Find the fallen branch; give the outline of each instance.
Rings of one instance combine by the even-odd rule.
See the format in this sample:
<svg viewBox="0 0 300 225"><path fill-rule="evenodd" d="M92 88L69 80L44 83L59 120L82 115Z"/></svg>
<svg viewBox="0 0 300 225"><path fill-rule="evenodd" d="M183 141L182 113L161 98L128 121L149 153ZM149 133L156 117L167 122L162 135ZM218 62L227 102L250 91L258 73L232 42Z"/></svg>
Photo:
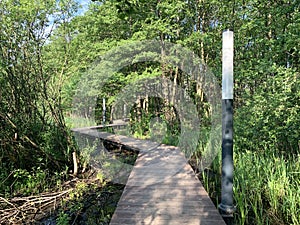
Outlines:
<svg viewBox="0 0 300 225"><path fill-rule="evenodd" d="M57 202L63 198L66 197L69 192L73 190L71 187L70 189L58 192L50 193L46 193L36 196L23 197L23 198L19 197L15 197L10 199L6 199L0 196L0 224L6 224L10 223L12 224L21 223L25 218L27 223L38 219L39 216L45 216L45 215L49 208L55 210L58 205Z"/></svg>

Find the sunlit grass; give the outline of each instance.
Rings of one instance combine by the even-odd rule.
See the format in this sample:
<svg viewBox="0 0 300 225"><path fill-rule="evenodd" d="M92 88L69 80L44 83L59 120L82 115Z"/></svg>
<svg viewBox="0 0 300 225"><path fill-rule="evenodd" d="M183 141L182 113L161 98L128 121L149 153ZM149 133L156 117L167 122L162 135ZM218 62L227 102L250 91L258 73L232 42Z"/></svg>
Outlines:
<svg viewBox="0 0 300 225"><path fill-rule="evenodd" d="M67 127L71 128L70 129L74 128L78 128L85 127L94 126L96 125L95 121L90 118L79 117L69 116L65 116L65 120Z"/></svg>
<svg viewBox="0 0 300 225"><path fill-rule="evenodd" d="M247 152L235 153L234 161L235 165L234 178L234 199L237 210L235 214L235 224L244 225L253 224L259 224L263 225L268 224L291 224L296 225L300 224L300 160L299 155L294 155L287 159L282 156L279 156L269 151L265 152L255 152L245 151ZM217 200L220 195L220 181L221 177L220 172L221 164L220 160L215 160L212 168L219 175L212 178L208 178L206 173L203 173L203 180L205 188L207 188L210 195ZM218 193L216 198L215 193Z"/></svg>

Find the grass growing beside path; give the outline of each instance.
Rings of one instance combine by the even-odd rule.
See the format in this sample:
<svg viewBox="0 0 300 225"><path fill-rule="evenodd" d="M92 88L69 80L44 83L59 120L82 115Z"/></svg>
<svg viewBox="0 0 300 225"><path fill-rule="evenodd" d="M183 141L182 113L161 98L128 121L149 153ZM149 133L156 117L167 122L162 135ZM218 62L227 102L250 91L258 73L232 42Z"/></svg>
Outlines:
<svg viewBox="0 0 300 225"><path fill-rule="evenodd" d="M248 151L235 154L234 189L234 197L237 210L235 214L235 224L244 225L280 225L285 224L296 225L300 224L300 159L299 155L294 155L287 159L270 152L265 152L255 153ZM220 203L220 177L221 159L216 159L213 165L213 170L217 174L211 177L211 173L203 172L202 179L204 185L216 204Z"/></svg>

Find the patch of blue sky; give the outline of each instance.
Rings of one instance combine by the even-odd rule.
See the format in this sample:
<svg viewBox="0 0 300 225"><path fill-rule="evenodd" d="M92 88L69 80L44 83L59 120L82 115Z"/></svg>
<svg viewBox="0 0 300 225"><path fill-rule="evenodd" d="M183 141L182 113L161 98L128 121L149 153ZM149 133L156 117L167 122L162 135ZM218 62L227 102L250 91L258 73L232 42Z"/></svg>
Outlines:
<svg viewBox="0 0 300 225"><path fill-rule="evenodd" d="M88 9L89 5L91 1L89 0L74 0L78 3L79 7L79 8L76 14L77 15L83 15Z"/></svg>
<svg viewBox="0 0 300 225"><path fill-rule="evenodd" d="M48 21L48 26L46 27L44 37L47 37L57 26L57 20L61 20L64 16L64 15L59 13L59 12L54 13L56 14L50 15L49 14ZM91 2L90 0L74 0L78 7L76 11L73 16L79 16L84 15L84 14L88 9ZM71 17L67 19L70 21L71 21L73 17Z"/></svg>

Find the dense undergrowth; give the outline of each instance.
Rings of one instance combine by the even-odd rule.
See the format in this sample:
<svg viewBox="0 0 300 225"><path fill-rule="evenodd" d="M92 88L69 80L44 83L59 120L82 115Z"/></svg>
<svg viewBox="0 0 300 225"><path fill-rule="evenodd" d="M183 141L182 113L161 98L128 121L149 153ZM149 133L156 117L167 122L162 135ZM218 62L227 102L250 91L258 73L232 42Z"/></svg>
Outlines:
<svg viewBox="0 0 300 225"><path fill-rule="evenodd" d="M87 163L88 167L75 176L67 171L52 175L47 171L42 170L38 168L32 172L25 170L15 170L11 172L14 182L10 185L11 190L4 190L0 196L0 223L9 224L17 224L21 223L30 224L66 225L71 224L99 224L108 225L121 195L125 185L118 182L122 177L122 183L126 182L130 172L127 165L133 165L137 157L137 152L129 149L123 148L112 143L102 143L97 139L92 142L100 143L100 146L105 145L106 154L102 155L99 148L95 151L94 145L89 146L89 149L83 149L81 160ZM93 159L85 157L87 153L94 153ZM120 172L122 176L116 180ZM119 164L113 164L115 159ZM128 173L124 174L125 169ZM125 165L126 168L121 167Z"/></svg>
<svg viewBox="0 0 300 225"><path fill-rule="evenodd" d="M286 158L277 155L270 151L257 153L246 151L244 152L236 152L234 158L235 169L234 172L234 197L236 209L234 216L235 224L271 224L289 224L298 225L300 220L299 211L300 201L299 203L300 192L299 188L300 176L299 172L300 164L299 155L297 156ZM221 175L220 170L221 166L219 157L213 163L211 170L205 171L200 174L200 178L209 194L217 207L220 203L221 185L220 179Z"/></svg>

